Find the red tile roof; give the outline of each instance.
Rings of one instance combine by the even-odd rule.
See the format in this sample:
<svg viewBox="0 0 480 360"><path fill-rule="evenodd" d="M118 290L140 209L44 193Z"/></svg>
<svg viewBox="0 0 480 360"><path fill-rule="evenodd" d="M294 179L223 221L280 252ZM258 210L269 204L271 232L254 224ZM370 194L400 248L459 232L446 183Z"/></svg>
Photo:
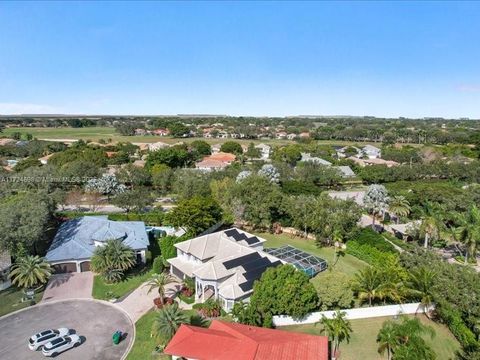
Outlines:
<svg viewBox="0 0 480 360"><path fill-rule="evenodd" d="M222 359L239 360L328 360L328 338L324 336L317 336L280 330L263 328L235 323L213 320L208 329L187 325L182 325L164 350L167 354L202 360L218 360Z"/></svg>

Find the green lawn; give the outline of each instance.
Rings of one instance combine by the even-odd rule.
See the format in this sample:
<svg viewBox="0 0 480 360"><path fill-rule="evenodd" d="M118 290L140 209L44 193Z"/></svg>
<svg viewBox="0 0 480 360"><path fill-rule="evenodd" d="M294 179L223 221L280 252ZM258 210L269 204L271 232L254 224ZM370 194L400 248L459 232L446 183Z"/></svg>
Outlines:
<svg viewBox="0 0 480 360"><path fill-rule="evenodd" d="M155 348L161 341L151 336L151 331L155 315L155 310L154 309L142 316L135 324L136 332L135 341L131 351L128 355L127 360L140 360L159 359L163 360L170 359L170 356L165 355L161 356L154 353ZM196 314L196 310L188 310L184 312L189 316Z"/></svg>
<svg viewBox="0 0 480 360"><path fill-rule="evenodd" d="M377 349L376 337L384 321L391 319L391 317L380 317L367 319L351 320L353 332L351 336L350 343L342 343L340 346L341 353L340 360L356 360L360 359L379 360L383 360L387 358L378 354ZM425 337L426 342L435 350L438 360L447 360L455 358L455 352L461 348L457 341L445 326L427 319L424 315L418 315L423 323L432 326L436 333L434 338ZM309 325L300 325L281 327L279 329L291 331L302 332L316 335L320 334L321 325L307 324Z"/></svg>
<svg viewBox="0 0 480 360"><path fill-rule="evenodd" d="M23 302L21 301L24 295L24 291L13 286L9 288L0 292L0 316L2 316L12 312L29 306L31 304L28 302ZM43 295L43 287L41 291L36 292L35 297L35 301L38 302L42 299Z"/></svg>
<svg viewBox="0 0 480 360"><path fill-rule="evenodd" d="M277 235L268 233L259 233L258 236L265 238L268 241L264 244L265 248L274 247L279 247L287 244L299 249L320 257L326 260L330 266L334 256L334 250L330 247L326 247L318 248L313 240L296 237L294 237L288 234L281 234ZM353 276L354 273L368 266L366 263L351 255L346 254L343 256L339 257L337 264L335 266L333 271L343 272L349 276ZM320 279L323 273L319 273L313 280Z"/></svg>
<svg viewBox="0 0 480 360"><path fill-rule="evenodd" d="M100 275L96 275L94 278L92 293L93 298L103 300L108 300L114 298L122 298L137 288L149 279L153 273L150 266L132 270L130 274L128 274L124 280L117 283L107 284Z"/></svg>

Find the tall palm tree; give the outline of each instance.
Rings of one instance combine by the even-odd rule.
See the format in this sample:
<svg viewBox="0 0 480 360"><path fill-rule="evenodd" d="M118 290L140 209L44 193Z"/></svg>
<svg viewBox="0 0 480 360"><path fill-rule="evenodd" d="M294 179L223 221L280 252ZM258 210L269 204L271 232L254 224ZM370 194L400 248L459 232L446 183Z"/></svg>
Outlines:
<svg viewBox="0 0 480 360"><path fill-rule="evenodd" d="M420 236L424 236L424 247L428 249L429 241L432 239L438 239L441 231L444 227L444 225L440 218L441 207L435 206L428 202L426 202L422 210L421 223L419 228Z"/></svg>
<svg viewBox="0 0 480 360"><path fill-rule="evenodd" d="M167 273L161 273L159 274L154 274L149 281L145 286L149 286L148 293L149 293L155 289L157 289L161 304L163 305L164 303L165 291L166 284L167 285L175 281L175 280L172 276Z"/></svg>
<svg viewBox="0 0 480 360"><path fill-rule="evenodd" d="M460 225L456 230L455 233L456 240L457 239L464 244L466 249L465 254L465 264L469 263L468 262L468 258L476 257L477 250L480 245L480 211L476 205L472 205L468 211L464 214L459 215L458 218Z"/></svg>
<svg viewBox="0 0 480 360"><path fill-rule="evenodd" d="M328 268L332 271L336 264L338 259L337 256L337 248L340 248L342 245L344 241L343 236L340 230L336 229L333 231L332 238L332 239L334 247L334 257L333 262L331 267Z"/></svg>
<svg viewBox="0 0 480 360"><path fill-rule="evenodd" d="M400 195L401 196L393 196L390 200L388 207L389 211L394 214L397 215L397 223L398 221L398 217L404 217L408 216L411 210L411 207L409 202L404 196Z"/></svg>
<svg viewBox="0 0 480 360"><path fill-rule="evenodd" d="M331 340L333 344L332 358L336 357L341 341L342 343L345 339L349 344L350 336L352 329L351 324L345 317L347 313L343 312L337 311L333 318L329 319L323 316L320 322L323 326L322 332L326 332Z"/></svg>
<svg viewBox="0 0 480 360"><path fill-rule="evenodd" d="M383 325L378 334L376 340L379 345L378 349L378 353L382 355L387 351L387 360L392 360L393 353L393 349L398 345L398 338L396 329L392 321L386 321Z"/></svg>
<svg viewBox="0 0 480 360"><path fill-rule="evenodd" d="M407 287L410 293L414 296L420 298L421 305L423 305L424 311L428 318L428 310L430 306L433 302L433 298L432 291L435 284L437 273L433 270L429 269L425 267L421 267L410 272L410 277L407 281Z"/></svg>
<svg viewBox="0 0 480 360"><path fill-rule="evenodd" d="M378 270L373 267L368 267L356 273L353 284L353 289L357 294L358 298L363 301L367 299L370 306L371 306L373 300L378 299L382 299L384 296L383 289L384 291L384 285L382 280L382 276Z"/></svg>
<svg viewBox="0 0 480 360"><path fill-rule="evenodd" d="M12 267L9 276L12 279L12 283L26 289L30 289L40 284L46 283L51 275L52 271L50 264L40 257L27 255L27 256L19 258Z"/></svg>
<svg viewBox="0 0 480 360"><path fill-rule="evenodd" d="M115 239L111 240L108 240L104 246L97 246L91 259L91 267L94 272L105 274L112 271L119 271L123 272L133 267L136 263L133 249L124 244L120 239Z"/></svg>
<svg viewBox="0 0 480 360"><path fill-rule="evenodd" d="M179 328L181 324L189 324L189 319L185 313L178 307L178 303L174 303L163 307L156 312L152 326L151 332L154 337L161 338L165 344L169 342L173 337Z"/></svg>

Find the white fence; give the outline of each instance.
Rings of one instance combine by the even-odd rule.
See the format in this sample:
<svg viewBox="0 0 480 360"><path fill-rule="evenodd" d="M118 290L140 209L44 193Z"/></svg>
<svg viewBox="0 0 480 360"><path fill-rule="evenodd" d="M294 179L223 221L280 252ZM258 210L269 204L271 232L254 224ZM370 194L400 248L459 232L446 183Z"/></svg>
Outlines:
<svg viewBox="0 0 480 360"><path fill-rule="evenodd" d="M346 318L350 320L357 319L391 316L402 314L408 314L423 313L425 309L421 303L409 303L407 304L393 305L369 307L365 308L359 308L340 310L346 313ZM321 320L322 315L328 318L332 318L336 311L324 311L322 312L317 312L311 313L304 318L299 320L296 320L289 316L283 315L273 317L273 322L275 326L280 326L295 325L316 323ZM435 306L431 304L427 311L434 310Z"/></svg>

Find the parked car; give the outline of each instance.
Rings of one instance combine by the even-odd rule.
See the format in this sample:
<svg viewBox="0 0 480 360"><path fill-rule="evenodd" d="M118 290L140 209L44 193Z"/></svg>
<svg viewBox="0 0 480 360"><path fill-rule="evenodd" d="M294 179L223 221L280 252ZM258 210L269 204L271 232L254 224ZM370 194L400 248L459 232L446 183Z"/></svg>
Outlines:
<svg viewBox="0 0 480 360"><path fill-rule="evenodd" d="M29 349L35 351L41 348L45 344L55 339L69 334L69 329L65 328L61 328L57 329L53 329L45 330L34 335L29 338L28 343Z"/></svg>
<svg viewBox="0 0 480 360"><path fill-rule="evenodd" d="M42 351L43 355L49 357L54 357L63 352L74 347L81 345L81 340L79 336L75 334L71 334L73 335L69 335L57 338L43 346Z"/></svg>

